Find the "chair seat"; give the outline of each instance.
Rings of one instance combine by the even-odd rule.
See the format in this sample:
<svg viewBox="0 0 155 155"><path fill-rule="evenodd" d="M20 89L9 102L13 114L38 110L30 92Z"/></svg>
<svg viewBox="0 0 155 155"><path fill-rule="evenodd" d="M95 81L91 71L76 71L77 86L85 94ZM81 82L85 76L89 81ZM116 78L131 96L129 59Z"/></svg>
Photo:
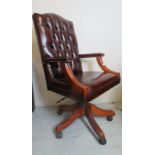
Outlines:
<svg viewBox="0 0 155 155"><path fill-rule="evenodd" d="M82 83L90 87L90 95L89 95L87 100L89 101L98 96L104 92L111 88L120 82L120 77L115 75L111 73L96 72L92 72L89 71L85 72L79 73L75 75L78 80ZM60 78L62 79L58 79L51 83L51 87L48 89L53 90L61 94L62 93L69 97L74 98L78 98L78 100L81 96L82 95L77 93L79 92L72 91L72 87L70 86L66 78Z"/></svg>
<svg viewBox="0 0 155 155"><path fill-rule="evenodd" d="M91 100L100 95L104 92L111 88L120 82L120 77L115 75L111 73L95 72L84 72L80 74L79 74L76 76L79 80L80 81L84 84L90 87L90 97L89 95L88 100Z"/></svg>
<svg viewBox="0 0 155 155"><path fill-rule="evenodd" d="M116 78L116 76L115 75L111 73L95 72L83 72L83 73L76 75L77 79L79 79L80 82L88 86L93 90L97 89L98 87L102 86L109 81L110 81Z"/></svg>

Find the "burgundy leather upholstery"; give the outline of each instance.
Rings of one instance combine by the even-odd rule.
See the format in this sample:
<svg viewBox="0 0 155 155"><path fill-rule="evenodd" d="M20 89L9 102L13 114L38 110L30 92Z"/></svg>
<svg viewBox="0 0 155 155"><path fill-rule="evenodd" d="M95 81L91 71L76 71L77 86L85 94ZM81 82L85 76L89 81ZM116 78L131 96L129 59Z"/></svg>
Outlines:
<svg viewBox="0 0 155 155"><path fill-rule="evenodd" d="M113 75L115 74L109 73L98 72L94 72L86 71L88 72L84 72L77 74L75 74L77 78L81 82L86 85L90 87L90 94L87 99L89 101L94 98L100 95L111 88L112 87L119 83L120 79L120 77ZM49 89L54 91L58 93L66 96L71 98L80 100L82 97L78 92L72 91L72 89L68 82L66 78L65 77L63 78L57 79L51 84Z"/></svg>
<svg viewBox="0 0 155 155"><path fill-rule="evenodd" d="M72 60L71 66L74 73L76 72L80 72L82 71L81 64L78 54L79 54L78 49L76 38L74 31L73 24L71 21L66 20L63 18L55 14L36 14L36 12L33 16L34 24L35 27L40 49L42 60L49 60L53 58L60 58L64 57L67 58L71 58ZM61 67L59 62L53 62L55 63L50 63L44 64L44 66L45 70L50 70L50 75L47 75L45 71L46 77L47 76L53 76L57 78L62 76L62 72Z"/></svg>
<svg viewBox="0 0 155 155"><path fill-rule="evenodd" d="M84 95L72 89L72 85L68 81L63 73L60 63L62 61L67 61L71 67L73 72L79 81L86 85L90 87L90 93L87 97L87 102L103 93L120 82L120 77L115 75L111 73L95 72L83 72L82 70L80 58L99 56L104 56L104 54L97 53L95 54L87 54L79 55L77 43L72 22L65 19L55 14L36 14L36 12L33 16L34 24L36 32L40 50L43 65L46 79L47 87L48 89L65 96L73 99L82 101Z"/></svg>

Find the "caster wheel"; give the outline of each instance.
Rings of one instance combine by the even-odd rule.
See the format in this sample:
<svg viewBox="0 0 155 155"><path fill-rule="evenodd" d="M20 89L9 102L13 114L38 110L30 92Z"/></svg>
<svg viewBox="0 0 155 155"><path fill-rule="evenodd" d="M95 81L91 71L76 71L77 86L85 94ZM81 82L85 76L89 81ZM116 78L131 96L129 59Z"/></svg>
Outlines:
<svg viewBox="0 0 155 155"><path fill-rule="evenodd" d="M110 121L114 120L113 119L113 116L107 116L107 120Z"/></svg>
<svg viewBox="0 0 155 155"><path fill-rule="evenodd" d="M56 132L56 138L62 138L63 136L62 132Z"/></svg>
<svg viewBox="0 0 155 155"><path fill-rule="evenodd" d="M57 112L58 115L62 115L63 111L59 110Z"/></svg>
<svg viewBox="0 0 155 155"><path fill-rule="evenodd" d="M99 142L101 145L105 145L107 141L106 140L106 139L101 140L100 138Z"/></svg>

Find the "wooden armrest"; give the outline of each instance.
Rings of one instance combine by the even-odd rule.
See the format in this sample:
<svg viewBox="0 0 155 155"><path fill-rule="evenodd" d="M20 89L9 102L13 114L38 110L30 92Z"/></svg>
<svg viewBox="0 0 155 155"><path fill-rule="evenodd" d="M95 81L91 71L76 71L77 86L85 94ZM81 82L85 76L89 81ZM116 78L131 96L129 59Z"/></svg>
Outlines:
<svg viewBox="0 0 155 155"><path fill-rule="evenodd" d="M87 58L100 56L104 56L104 54L102 53L90 53L88 54L79 54L79 57L82 58Z"/></svg>
<svg viewBox="0 0 155 155"><path fill-rule="evenodd" d="M43 62L46 63L54 62L58 62L71 63L72 61L72 59L67 58L63 57L61 58L56 58L44 59Z"/></svg>
<svg viewBox="0 0 155 155"><path fill-rule="evenodd" d="M81 58L85 58L96 57L96 59L98 63L98 64L103 71L107 73L112 73L116 75L117 76L121 75L120 74L119 72L116 72L112 70L105 65L103 63L102 56L104 56L104 54L102 53L92 53L90 54L79 54L80 59Z"/></svg>
<svg viewBox="0 0 155 155"><path fill-rule="evenodd" d="M87 86L81 83L76 77L72 71L72 70L69 64L67 63L61 63L62 65L63 70L66 76L73 88L83 93L86 98L89 94L89 89L91 89Z"/></svg>
<svg viewBox="0 0 155 155"><path fill-rule="evenodd" d="M106 73L111 73L116 75L117 76L121 75L120 74L119 72L116 72L112 70L105 65L104 66L102 58L103 57L99 56L97 57L96 58L96 59L98 63L98 64L102 70Z"/></svg>

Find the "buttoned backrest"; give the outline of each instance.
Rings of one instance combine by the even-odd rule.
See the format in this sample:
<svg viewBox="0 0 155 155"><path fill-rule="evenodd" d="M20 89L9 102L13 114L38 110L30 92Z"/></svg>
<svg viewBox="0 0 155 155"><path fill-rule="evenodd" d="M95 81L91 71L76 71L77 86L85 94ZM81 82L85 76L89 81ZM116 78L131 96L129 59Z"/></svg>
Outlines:
<svg viewBox="0 0 155 155"><path fill-rule="evenodd" d="M73 60L71 64L70 63L73 73L77 73L82 71L81 64L78 54L79 54L78 49L76 37L74 31L73 24L72 22L61 17L55 14L39 14L35 13L33 16L33 19L36 32L40 51L41 55L42 61L46 60L50 60L52 58L59 58L63 57L72 59ZM54 78L58 78L63 76L63 72L61 68L61 66L59 62L55 62L53 63L49 63L43 64L47 82L51 82Z"/></svg>

